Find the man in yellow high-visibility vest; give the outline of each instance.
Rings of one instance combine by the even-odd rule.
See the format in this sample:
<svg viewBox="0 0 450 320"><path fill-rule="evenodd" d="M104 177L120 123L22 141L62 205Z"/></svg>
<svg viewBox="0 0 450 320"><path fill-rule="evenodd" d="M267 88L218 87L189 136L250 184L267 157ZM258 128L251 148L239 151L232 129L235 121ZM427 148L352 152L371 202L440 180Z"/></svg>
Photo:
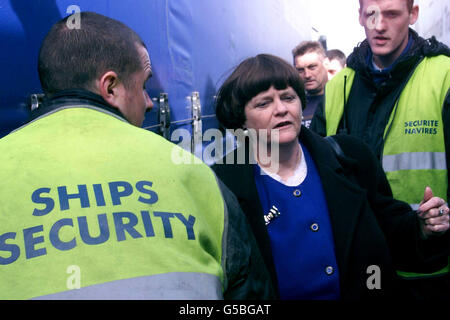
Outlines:
<svg viewBox="0 0 450 320"><path fill-rule="evenodd" d="M347 60L347 67L328 83L325 90L325 107L316 112L311 125L312 130L322 135L330 135L338 133L346 133L360 138L368 144L381 161L395 198L409 203L413 209L417 209L427 186L431 187L435 195L448 200L450 196L448 170L450 162L450 51L448 47L432 38L426 41L408 27L417 21L419 8L412 0L360 0L359 20L366 33L367 39L357 47ZM397 272L416 297L450 299L449 262L446 258L422 266L406 267Z"/></svg>
<svg viewBox="0 0 450 320"><path fill-rule="evenodd" d="M220 183L206 164L174 164L171 160L172 150L180 148L155 134L140 128L146 111L153 106L144 86L152 72L148 51L137 34L120 22L92 12L81 12L80 28L68 27L68 17L56 23L45 38L39 54L39 75L46 98L42 106L33 112L28 123L0 140L0 299L223 299L274 298L273 289L250 229L234 195Z"/></svg>

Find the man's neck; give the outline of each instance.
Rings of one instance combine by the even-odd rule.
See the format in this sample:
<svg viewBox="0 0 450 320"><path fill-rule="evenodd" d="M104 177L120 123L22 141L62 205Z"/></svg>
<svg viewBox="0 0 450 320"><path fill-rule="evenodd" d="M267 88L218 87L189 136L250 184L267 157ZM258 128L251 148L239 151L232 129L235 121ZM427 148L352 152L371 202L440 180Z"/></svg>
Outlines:
<svg viewBox="0 0 450 320"><path fill-rule="evenodd" d="M396 55L391 55L381 56L373 55L373 62L375 66L382 70L385 69L389 68L392 64L393 65L400 55L394 54Z"/></svg>
<svg viewBox="0 0 450 320"><path fill-rule="evenodd" d="M403 41L401 45L395 50L389 54L387 55L377 55L373 54L373 62L380 70L386 69L392 66L403 53L405 53L405 49L407 49L409 43L410 37L411 36L407 36Z"/></svg>
<svg viewBox="0 0 450 320"><path fill-rule="evenodd" d="M71 89L67 90L63 90L53 94L48 94L39 108L32 110L29 116L29 121L30 121L57 108L61 107L61 105L79 104L83 104L90 105L103 109L107 110L109 112L119 116L124 119L125 118L118 109L108 104L101 96L94 92L83 89Z"/></svg>
<svg viewBox="0 0 450 320"><path fill-rule="evenodd" d="M324 88L323 88L319 91L308 91L306 92L308 96L314 97L315 96L320 96L324 94Z"/></svg>

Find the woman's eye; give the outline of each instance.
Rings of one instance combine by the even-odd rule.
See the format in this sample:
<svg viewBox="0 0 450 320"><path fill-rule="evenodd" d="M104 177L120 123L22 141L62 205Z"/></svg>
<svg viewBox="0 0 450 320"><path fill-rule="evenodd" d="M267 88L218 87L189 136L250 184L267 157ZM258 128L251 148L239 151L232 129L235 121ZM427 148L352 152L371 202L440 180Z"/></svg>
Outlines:
<svg viewBox="0 0 450 320"><path fill-rule="evenodd" d="M264 107L269 103L266 101L262 101L264 102L260 102L255 105L257 107Z"/></svg>
<svg viewBox="0 0 450 320"><path fill-rule="evenodd" d="M291 101L295 99L295 97L293 96L287 96L283 97L283 100L287 101Z"/></svg>

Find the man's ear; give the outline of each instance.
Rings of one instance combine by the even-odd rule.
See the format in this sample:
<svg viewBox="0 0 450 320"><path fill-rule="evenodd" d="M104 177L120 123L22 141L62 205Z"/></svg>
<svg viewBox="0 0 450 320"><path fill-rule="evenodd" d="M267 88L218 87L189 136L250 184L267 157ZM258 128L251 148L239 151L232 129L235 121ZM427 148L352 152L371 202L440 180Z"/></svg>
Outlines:
<svg viewBox="0 0 450 320"><path fill-rule="evenodd" d="M97 88L100 94L104 100L114 107L119 108L123 89L123 84L119 81L118 76L114 71L108 71L101 76L97 81Z"/></svg>
<svg viewBox="0 0 450 320"><path fill-rule="evenodd" d="M359 22L362 27L364 27L363 14L362 9L360 6L358 13L359 11Z"/></svg>
<svg viewBox="0 0 450 320"><path fill-rule="evenodd" d="M412 25L417 21L419 13L419 7L418 5L414 5L411 11L410 15L410 19L409 24Z"/></svg>

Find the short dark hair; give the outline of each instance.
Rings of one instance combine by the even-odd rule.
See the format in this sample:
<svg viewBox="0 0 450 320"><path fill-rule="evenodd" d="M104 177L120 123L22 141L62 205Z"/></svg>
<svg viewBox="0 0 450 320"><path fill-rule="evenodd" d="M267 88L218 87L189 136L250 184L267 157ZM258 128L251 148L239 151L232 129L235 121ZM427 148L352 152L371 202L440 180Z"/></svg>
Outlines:
<svg viewBox="0 0 450 320"><path fill-rule="evenodd" d="M414 5L414 0L406 0L407 4L407 9L408 7L409 12L411 12ZM359 0L360 8L362 8L362 1L364 0Z"/></svg>
<svg viewBox="0 0 450 320"><path fill-rule="evenodd" d="M300 99L303 109L306 105L306 98L303 83L296 69L286 61L278 57L267 54L260 54L254 57L249 58L240 63L238 66L224 82L218 92L218 96L216 102L216 115L218 120L223 127L227 129L235 129L242 128L246 120L245 113L245 105L254 97L260 93L266 91L273 85L278 91L290 87L296 92Z"/></svg>
<svg viewBox="0 0 450 320"><path fill-rule="evenodd" d="M344 67L346 63L346 56L341 50L337 49L331 49L333 50L328 50L326 53L327 58L331 61L332 60L336 60L340 63L342 67Z"/></svg>
<svg viewBox="0 0 450 320"><path fill-rule="evenodd" d="M292 54L294 59L298 56L302 56L310 52L315 52L322 56L324 58L326 57L326 53L325 50L320 42L316 41L303 41L292 50Z"/></svg>
<svg viewBox="0 0 450 320"><path fill-rule="evenodd" d="M105 72L111 70L117 73L120 80L126 85L131 75L143 67L138 52L138 45L145 46L139 36L132 30L121 22L93 12L80 12L80 29L70 29L67 25L68 16L61 20L53 26L43 41L39 54L38 63L38 71L43 91L47 94L53 94L63 90L72 89L81 89L92 90L95 80Z"/></svg>

